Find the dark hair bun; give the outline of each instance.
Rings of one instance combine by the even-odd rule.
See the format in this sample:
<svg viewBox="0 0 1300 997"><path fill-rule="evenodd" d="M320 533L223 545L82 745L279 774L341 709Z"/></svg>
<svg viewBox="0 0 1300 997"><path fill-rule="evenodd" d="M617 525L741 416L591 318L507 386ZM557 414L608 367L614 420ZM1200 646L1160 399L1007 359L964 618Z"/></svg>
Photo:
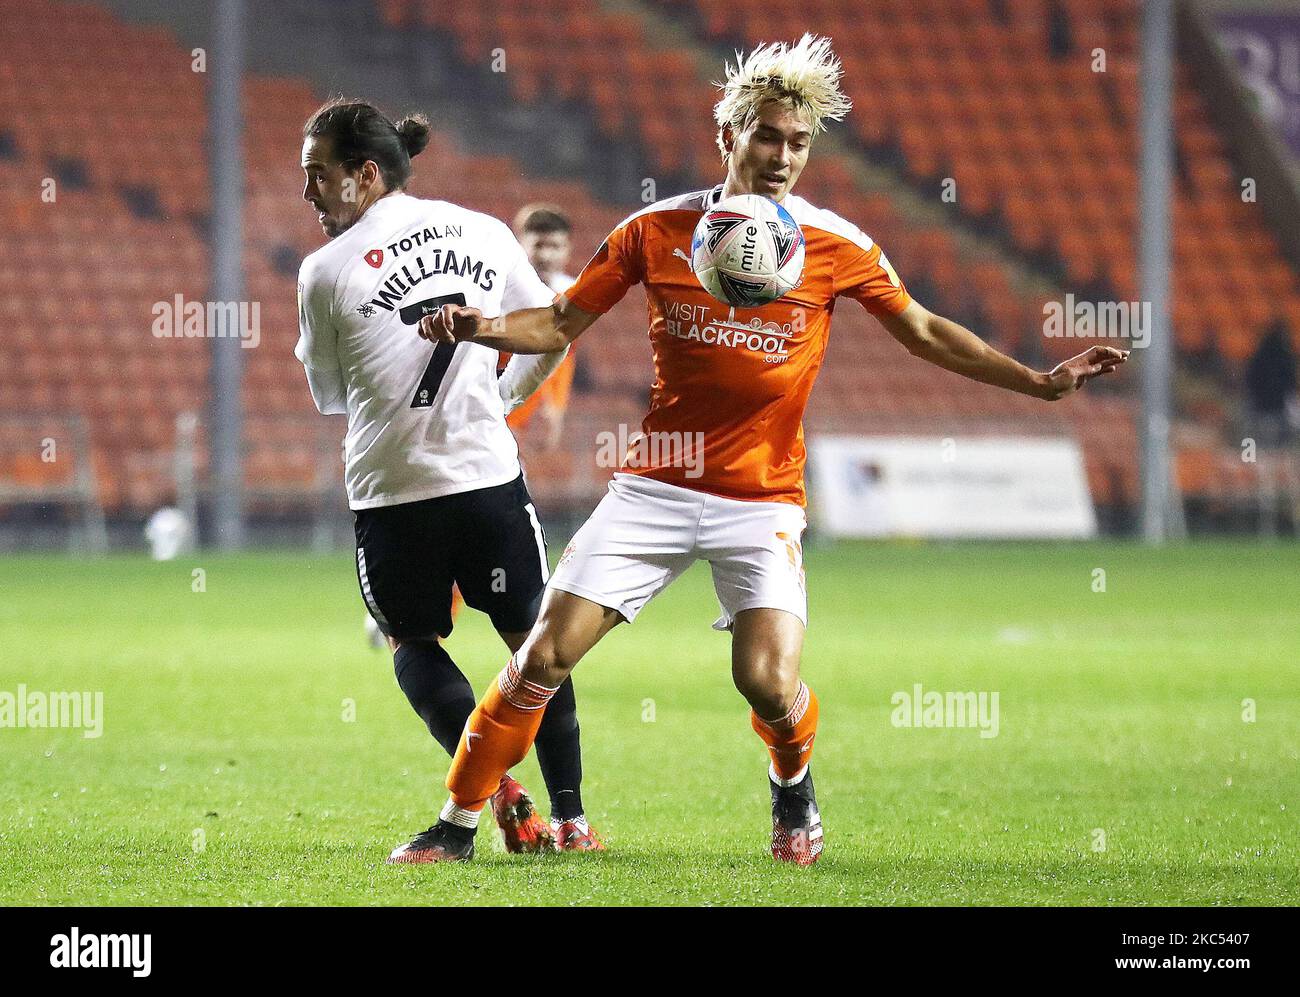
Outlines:
<svg viewBox="0 0 1300 997"><path fill-rule="evenodd" d="M397 123L396 128L402 143L409 157L414 157L427 147L430 137L430 126L427 117L422 114L414 114L403 118Z"/></svg>

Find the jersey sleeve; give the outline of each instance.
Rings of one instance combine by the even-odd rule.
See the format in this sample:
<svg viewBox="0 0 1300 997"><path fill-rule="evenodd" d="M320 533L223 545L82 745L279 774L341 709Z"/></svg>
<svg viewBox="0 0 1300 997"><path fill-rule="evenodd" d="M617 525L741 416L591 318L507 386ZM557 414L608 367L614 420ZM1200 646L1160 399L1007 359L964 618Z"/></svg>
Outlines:
<svg viewBox="0 0 1300 997"><path fill-rule="evenodd" d="M533 393L546 384L556 371L562 368L571 348L567 345L561 349L548 353L524 355L516 354L512 356L498 380L498 390L508 415L525 402Z"/></svg>
<svg viewBox="0 0 1300 997"><path fill-rule="evenodd" d="M333 284L309 258L300 268L298 286L298 304L300 335L294 354L304 366L310 390L317 408L323 414L346 414L346 386L338 354L338 333L333 318Z"/></svg>
<svg viewBox="0 0 1300 997"><path fill-rule="evenodd" d="M844 240L840 246L835 268L834 293L855 299L874 315L889 314L898 315L911 303L912 299L888 259L879 246L872 243L869 249L864 249L855 241Z"/></svg>
<svg viewBox="0 0 1300 997"><path fill-rule="evenodd" d="M555 298L555 293L540 279L521 245L509 230L505 228L506 251L509 262L503 289L502 314L524 309L549 306Z"/></svg>
<svg viewBox="0 0 1300 997"><path fill-rule="evenodd" d="M540 389L545 401L554 408L564 412L567 408L575 374L575 357L571 351L557 369L554 374L545 381Z"/></svg>
<svg viewBox="0 0 1300 997"><path fill-rule="evenodd" d="M643 275L641 240L643 218L633 216L612 231L569 289L563 295L579 309L590 314L603 314L620 301L630 287L642 281Z"/></svg>

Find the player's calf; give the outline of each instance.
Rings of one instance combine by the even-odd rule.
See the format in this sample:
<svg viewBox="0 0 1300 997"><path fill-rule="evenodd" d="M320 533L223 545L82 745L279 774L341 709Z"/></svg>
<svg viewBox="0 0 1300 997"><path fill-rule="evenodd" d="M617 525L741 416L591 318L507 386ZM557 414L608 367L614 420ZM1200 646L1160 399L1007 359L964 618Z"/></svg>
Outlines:
<svg viewBox="0 0 1300 997"><path fill-rule="evenodd" d="M768 747L771 760L769 779L772 789L773 816L772 853L775 859L806 865L816 861L821 852L823 835L809 768L819 715L819 706L816 695L800 681L793 705L785 714L775 719L765 720L755 712L751 712L751 725Z"/></svg>
<svg viewBox="0 0 1300 997"><path fill-rule="evenodd" d="M399 686L436 741L450 754L454 755L458 741L475 704L474 692L468 681L439 641L431 640L403 640L398 642L394 652L394 669Z"/></svg>
<svg viewBox="0 0 1300 997"><path fill-rule="evenodd" d="M533 743L546 706L556 691L524 679L513 658L490 685L481 702L475 707L466 725L446 780L451 796L442 818L469 826L476 826L479 815L490 796L498 790L502 776L526 756Z"/></svg>

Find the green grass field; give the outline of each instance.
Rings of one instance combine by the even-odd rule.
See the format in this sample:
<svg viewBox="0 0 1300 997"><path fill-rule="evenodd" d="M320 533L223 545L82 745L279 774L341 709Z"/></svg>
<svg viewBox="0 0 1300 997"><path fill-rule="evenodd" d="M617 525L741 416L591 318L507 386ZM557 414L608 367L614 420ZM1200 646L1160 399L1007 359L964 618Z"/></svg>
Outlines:
<svg viewBox="0 0 1300 997"><path fill-rule="evenodd" d="M727 637L709 630L716 608L706 566L698 565L647 609L635 626L617 629L575 672L585 748L587 813L611 846L605 855L506 856L486 826L472 866L385 867L388 849L434 819L447 763L397 689L388 655L365 647L351 558L270 553L232 558L204 555L179 562L13 557L0 560L0 690L95 690L105 695L102 737L66 729L0 729L0 904L719 904L1297 904L1300 857L1300 546L1196 545L1160 552L1112 543L1079 545L844 545L807 552L811 616L803 670L823 702L815 768L828 850L814 869L777 867L765 853L769 826L765 753L729 680ZM891 696L919 684L926 690L998 692L1000 731L893 727ZM485 619L467 612L447 645L479 691L506 661ZM531 757L516 773L539 794L542 782ZM192 568L205 570L206 592L192 592ZM1106 592L1093 592L1093 569L1105 569Z"/></svg>

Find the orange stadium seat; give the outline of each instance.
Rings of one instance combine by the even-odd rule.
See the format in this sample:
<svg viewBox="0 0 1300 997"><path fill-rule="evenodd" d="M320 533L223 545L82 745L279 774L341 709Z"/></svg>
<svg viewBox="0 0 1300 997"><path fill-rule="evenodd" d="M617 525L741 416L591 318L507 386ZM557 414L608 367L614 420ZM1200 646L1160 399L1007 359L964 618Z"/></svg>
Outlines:
<svg viewBox="0 0 1300 997"><path fill-rule="evenodd" d="M1059 359L1081 344L1042 336L1042 298L1107 284L1121 300L1136 300L1136 0L1064 0L1063 9L1077 41L1073 59L1053 60L1047 50L1048 4L1011 0L1005 25L988 18L988 0L876 0L867 12L833 0L800 3L800 26L835 37L856 109L838 132L847 153L820 155L801 191L859 224L887 249L905 280L927 289L927 306L979 315L997 345ZM11 135L20 155L0 161L0 201L17 259L42 261L31 270L0 260L0 309L10 363L0 364L0 394L32 409L78 407L90 418L97 473L109 502L145 506L168 497L167 465L156 454L171 445L177 413L207 404L208 348L202 340L159 340L150 332L155 303L207 297L209 255L201 231L209 207L204 77L189 70L189 51L167 31L121 21L104 7L47 0L0 0L0 131ZM557 97L579 102L610 141L637 141L650 174L705 185L718 177L710 76L669 43L655 42L639 16L585 0L487 0L468 6L433 0L376 0L387 26L445 33L465 60L483 67L496 47L506 48L510 98L524 103ZM314 414L292 349L296 334L293 278L276 265L277 254L298 260L322 241L310 212L302 209L295 157L302 122L321 99L307 80L252 75L245 86L247 197L246 294L261 305L263 346L246 354L248 418L283 422L282 465L264 448L250 453L249 477L307 491L313 486ZM1233 364L1249 358L1264 326L1280 315L1300 347L1300 282L1253 210L1241 202L1239 180L1198 92L1179 68L1174 127L1186 175L1173 202L1177 343L1189 351L1215 346ZM1090 481L1101 500L1129 501L1137 493L1134 449L1116 445L1114 425L1134 442L1130 402L1102 396L1051 408L921 367L858 308L840 308L809 424L881 429L974 428L1075 432L1085 447ZM534 180L513 159L479 155L438 133L439 171L417 167L412 193L443 196L508 219L525 200L560 201L575 220L575 267L633 205L603 205L581 182ZM630 294L580 349L595 395L574 400L574 412L639 414L650 378L642 304ZM890 148L901 153L908 182L933 196L943 176L958 180L958 202L943 208L963 223L996 219L1014 258L994 260L960 247L950 228L914 223L891 194L865 190L863 161ZM729 58L733 45L789 36L789 13L765 0L662 0L664 10ZM529 463L540 490L557 487L582 461L565 452ZM28 291L69 281L75 268L91 294L63 303ZM59 211L44 211L27 193L52 174L59 178ZM1085 54L1096 44L1108 52L1107 73L1092 73ZM113 51L111 61L69 63L67 51ZM103 136L93 155L85 154L84 134ZM1195 487L1209 487L1207 475L1187 473ZM1063 267L1050 294L1040 285Z"/></svg>
<svg viewBox="0 0 1300 997"><path fill-rule="evenodd" d="M158 339L151 334L154 304L207 298L209 255L197 227L209 208L203 79L189 70L189 52L164 30L119 22L103 8L44 0L0 0L0 131L12 134L21 158L0 160L0 194L14 259L49 260L33 268L0 261L0 314L7 316L5 363L0 365L0 396L23 412L78 410L88 419L101 498L110 509L146 509L172 499L168 455L180 411L204 412L208 399L208 345L204 340ZM245 88L248 185L246 294L261 305L262 346L245 354L247 419L289 419L276 455L251 449L249 476L304 491L314 486L316 415L292 349L297 336L294 278L272 267L271 254L287 247L297 261L321 243L319 230L300 202L301 176L295 165L302 122L321 100L307 81L250 75ZM508 219L525 201L554 200L570 209L575 221L575 257L584 258L626 211L596 203L579 183L528 180L513 161L473 156L444 134L434 138L449 170L418 172L411 192L448 197ZM58 182L56 212L33 203L54 157L66 157L84 171L85 186ZM139 187L157 199L158 217L135 217L121 188ZM30 294L31 288L83 283L89 295L66 301ZM423 12L433 20L440 6L398 1L381 5L388 18ZM445 21L481 30L469 39L485 53L481 18L452 12ZM68 63L67 51L98 51L112 48L112 62ZM624 352L639 348L636 311L624 314ZM102 135L93 155L87 155L83 135ZM612 370L636 371L622 355ZM93 335L95 350L88 353L81 341Z"/></svg>

